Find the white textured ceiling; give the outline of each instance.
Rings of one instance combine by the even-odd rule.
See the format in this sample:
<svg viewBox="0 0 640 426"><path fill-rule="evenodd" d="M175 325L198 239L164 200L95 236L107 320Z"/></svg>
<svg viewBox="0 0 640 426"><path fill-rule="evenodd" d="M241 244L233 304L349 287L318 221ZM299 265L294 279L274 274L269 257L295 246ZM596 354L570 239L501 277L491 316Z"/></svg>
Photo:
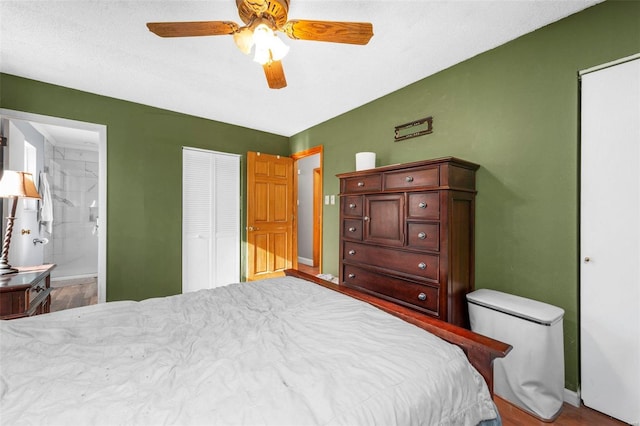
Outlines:
<svg viewBox="0 0 640 426"><path fill-rule="evenodd" d="M41 123L33 122L29 123L50 142L55 146L73 148L94 151L98 151L99 137L98 132L89 130L68 127Z"/></svg>
<svg viewBox="0 0 640 426"><path fill-rule="evenodd" d="M196 37L167 39L158 37L146 30L145 22L173 21L230 20L241 24L234 0L200 0L110 1L106 0L24 1L0 0L0 71L6 73L286 136L290 136L543 26L598 3L603 0L521 0L375 1L291 0L289 19L359 21L372 22L375 34L368 45L361 46L293 40L280 36L291 49L283 61L288 87L278 90L268 89L262 67L239 51L230 36Z"/></svg>

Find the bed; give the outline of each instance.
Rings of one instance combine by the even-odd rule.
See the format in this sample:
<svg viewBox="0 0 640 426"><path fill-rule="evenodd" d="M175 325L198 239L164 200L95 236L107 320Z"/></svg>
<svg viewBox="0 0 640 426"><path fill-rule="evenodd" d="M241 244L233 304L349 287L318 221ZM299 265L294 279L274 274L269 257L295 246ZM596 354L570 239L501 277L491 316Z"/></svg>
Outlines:
<svg viewBox="0 0 640 426"><path fill-rule="evenodd" d="M40 425L205 425L376 425L460 425L499 424L499 417L491 398L491 360L505 355L511 347L373 297L323 281L291 269L286 276L139 302L128 301L112 302L11 321L0 321L0 424L5 425L35 424Z"/></svg>

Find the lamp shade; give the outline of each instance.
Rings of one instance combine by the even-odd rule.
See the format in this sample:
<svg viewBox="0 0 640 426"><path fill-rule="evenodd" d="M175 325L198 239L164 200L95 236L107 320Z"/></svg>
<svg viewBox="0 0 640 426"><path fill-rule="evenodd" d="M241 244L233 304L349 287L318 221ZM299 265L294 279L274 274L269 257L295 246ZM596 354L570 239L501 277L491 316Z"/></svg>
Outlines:
<svg viewBox="0 0 640 426"><path fill-rule="evenodd" d="M251 29L247 27L243 27L237 32L232 35L237 47L245 54L250 54L251 49L254 44L253 33Z"/></svg>
<svg viewBox="0 0 640 426"><path fill-rule="evenodd" d="M289 47L284 44L274 33L272 29L262 22L261 24L257 25L253 33L253 40L256 46L254 56L254 61L264 65L273 61L279 61L288 53Z"/></svg>
<svg viewBox="0 0 640 426"><path fill-rule="evenodd" d="M5 170L0 181L0 197L5 198L41 198L35 186L32 173L17 171Z"/></svg>

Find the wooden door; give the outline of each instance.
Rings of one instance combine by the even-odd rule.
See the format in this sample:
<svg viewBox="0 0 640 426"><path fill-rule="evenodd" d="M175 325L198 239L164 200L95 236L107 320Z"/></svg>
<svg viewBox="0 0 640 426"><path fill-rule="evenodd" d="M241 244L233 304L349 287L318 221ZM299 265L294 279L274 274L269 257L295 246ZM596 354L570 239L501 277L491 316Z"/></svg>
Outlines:
<svg viewBox="0 0 640 426"><path fill-rule="evenodd" d="M297 267L297 257L294 246L295 218L293 182L293 159L286 157L253 152L247 152L247 270L246 279L250 281L284 275L283 271L288 268Z"/></svg>
<svg viewBox="0 0 640 426"><path fill-rule="evenodd" d="M640 129L640 59L582 75L581 156L581 208L580 229L581 247L580 292L581 395L585 405L631 424L640 423L640 392L638 386L640 379Z"/></svg>

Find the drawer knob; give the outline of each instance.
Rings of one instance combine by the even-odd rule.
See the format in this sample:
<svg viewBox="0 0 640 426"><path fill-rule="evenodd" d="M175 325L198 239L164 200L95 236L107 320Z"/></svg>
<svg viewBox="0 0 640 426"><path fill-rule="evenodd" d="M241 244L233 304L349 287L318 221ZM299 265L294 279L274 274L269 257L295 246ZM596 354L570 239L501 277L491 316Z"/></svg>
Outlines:
<svg viewBox="0 0 640 426"><path fill-rule="evenodd" d="M427 299L427 295L423 292L419 294L418 297L419 300L424 301Z"/></svg>
<svg viewBox="0 0 640 426"><path fill-rule="evenodd" d="M405 179L405 181L409 183L413 182L414 178L411 176L407 176Z"/></svg>
<svg viewBox="0 0 640 426"><path fill-rule="evenodd" d="M423 202L420 202L418 205L419 208L424 209L427 207L427 203Z"/></svg>
<svg viewBox="0 0 640 426"><path fill-rule="evenodd" d="M350 209L354 209L356 208L356 204L354 203L350 203L349 206Z"/></svg>
<svg viewBox="0 0 640 426"><path fill-rule="evenodd" d="M356 251L352 249L348 251L348 254L351 255L355 255L356 253Z"/></svg>
<svg viewBox="0 0 640 426"><path fill-rule="evenodd" d="M355 274L351 273L349 275L348 273L348 278L352 279L355 278Z"/></svg>
<svg viewBox="0 0 640 426"><path fill-rule="evenodd" d="M356 230L356 228L354 227L349 227L349 231L351 232L355 232Z"/></svg>
<svg viewBox="0 0 640 426"><path fill-rule="evenodd" d="M421 232L418 234L418 238L422 240L424 240L426 238L426 234L425 232Z"/></svg>
<svg viewBox="0 0 640 426"><path fill-rule="evenodd" d="M363 220L366 222L368 222L370 219L370 217L368 216L364 216Z"/></svg>
<svg viewBox="0 0 640 426"><path fill-rule="evenodd" d="M418 267L422 270L426 269L427 265L423 262L422 262L418 264Z"/></svg>
<svg viewBox="0 0 640 426"><path fill-rule="evenodd" d="M365 183L364 185L364 182L358 182L357 185L359 187L364 187Z"/></svg>

